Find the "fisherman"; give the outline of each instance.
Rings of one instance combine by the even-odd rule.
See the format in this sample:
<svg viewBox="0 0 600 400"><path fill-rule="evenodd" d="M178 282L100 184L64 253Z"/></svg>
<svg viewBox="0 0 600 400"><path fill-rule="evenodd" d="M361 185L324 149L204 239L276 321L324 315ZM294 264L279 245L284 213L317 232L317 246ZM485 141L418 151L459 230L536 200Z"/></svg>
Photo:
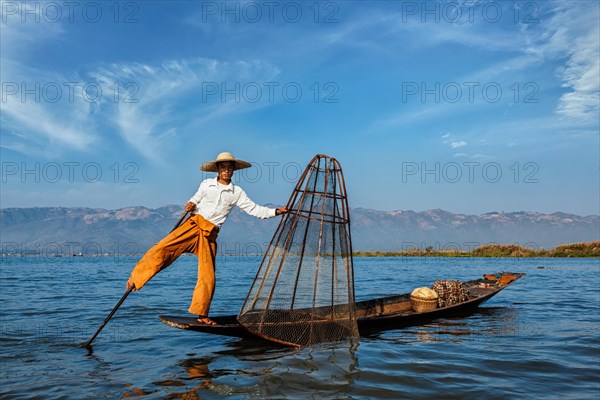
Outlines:
<svg viewBox="0 0 600 400"><path fill-rule="evenodd" d="M217 172L217 178L204 179L195 195L193 195L185 206L185 210L192 213L191 217L147 251L134 268L126 284L126 289L138 290L156 274L171 264L184 252L190 252L198 255L198 275L189 312L198 315L198 322L209 325L216 325L208 316L215 287L215 260L217 248L216 239L222 225L233 208L237 206L250 215L263 219L270 218L289 212L286 207L274 209L257 205L247 195L241 187L232 183L233 171L251 167L250 163L235 158L231 153L222 152L212 161L204 163L199 169L208 172Z"/></svg>

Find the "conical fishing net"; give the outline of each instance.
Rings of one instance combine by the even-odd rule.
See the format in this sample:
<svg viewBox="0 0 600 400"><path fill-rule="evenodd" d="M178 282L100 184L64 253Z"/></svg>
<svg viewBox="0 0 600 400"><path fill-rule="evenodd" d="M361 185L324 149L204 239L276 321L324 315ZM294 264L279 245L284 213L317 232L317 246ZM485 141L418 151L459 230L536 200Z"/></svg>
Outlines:
<svg viewBox="0 0 600 400"><path fill-rule="evenodd" d="M341 341L358 337L354 300L353 271L349 210L344 179L339 162L329 156L317 155L310 162L296 186L288 202L289 213L283 217L272 239L238 317L238 321L251 332L261 337L283 344L299 346L322 342Z"/></svg>

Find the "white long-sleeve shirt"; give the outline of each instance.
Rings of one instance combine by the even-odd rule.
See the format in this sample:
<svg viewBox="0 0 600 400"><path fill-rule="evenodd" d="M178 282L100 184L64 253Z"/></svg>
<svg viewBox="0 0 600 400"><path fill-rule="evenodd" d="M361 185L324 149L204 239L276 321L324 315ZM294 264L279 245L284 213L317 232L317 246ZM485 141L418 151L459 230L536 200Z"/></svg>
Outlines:
<svg viewBox="0 0 600 400"><path fill-rule="evenodd" d="M276 209L266 207L257 205L250 199L242 188L232 183L228 185L224 185L217 182L217 178L210 178L204 180L200 185L198 191L188 200L198 206L192 213L199 214L207 220L220 227L224 223L234 206L237 206L248 214L261 219L271 218L276 216Z"/></svg>

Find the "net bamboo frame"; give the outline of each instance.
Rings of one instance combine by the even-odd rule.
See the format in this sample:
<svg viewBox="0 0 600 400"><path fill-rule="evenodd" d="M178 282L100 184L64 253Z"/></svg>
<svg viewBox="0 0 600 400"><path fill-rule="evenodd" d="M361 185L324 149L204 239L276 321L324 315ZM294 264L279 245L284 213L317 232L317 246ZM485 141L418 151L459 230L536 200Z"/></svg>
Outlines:
<svg viewBox="0 0 600 400"><path fill-rule="evenodd" d="M359 337L355 312L352 249L350 226L350 215L344 178L339 161L329 156L318 154L312 159L300 178L287 204L289 211L281 220L261 263L238 317L238 321L253 334L278 343L295 346L301 346L323 342L331 342L355 339Z"/></svg>

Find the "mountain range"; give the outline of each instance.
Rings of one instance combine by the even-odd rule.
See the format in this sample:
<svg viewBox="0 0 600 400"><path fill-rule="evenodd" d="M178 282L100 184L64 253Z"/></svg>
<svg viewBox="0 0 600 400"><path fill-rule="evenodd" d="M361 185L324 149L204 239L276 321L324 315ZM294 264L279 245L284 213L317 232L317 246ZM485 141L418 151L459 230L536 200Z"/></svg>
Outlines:
<svg viewBox="0 0 600 400"><path fill-rule="evenodd" d="M361 208L351 209L351 231L354 251L398 251L431 248L435 250L455 249L465 251L490 243L507 244L516 244L533 249L548 248L567 243L600 240L600 215L581 216L559 212L548 214L527 211L515 212L492 212L480 215L457 214L438 209L419 212L411 211L383 211ZM0 226L2 253L93 254L141 254L168 233L182 214L182 208L173 204L153 209L137 206L112 210L93 208L40 207L30 208L6 208L0 210ZM230 215L219 235L219 254L263 255L281 218L259 220L247 215L236 208Z"/></svg>

